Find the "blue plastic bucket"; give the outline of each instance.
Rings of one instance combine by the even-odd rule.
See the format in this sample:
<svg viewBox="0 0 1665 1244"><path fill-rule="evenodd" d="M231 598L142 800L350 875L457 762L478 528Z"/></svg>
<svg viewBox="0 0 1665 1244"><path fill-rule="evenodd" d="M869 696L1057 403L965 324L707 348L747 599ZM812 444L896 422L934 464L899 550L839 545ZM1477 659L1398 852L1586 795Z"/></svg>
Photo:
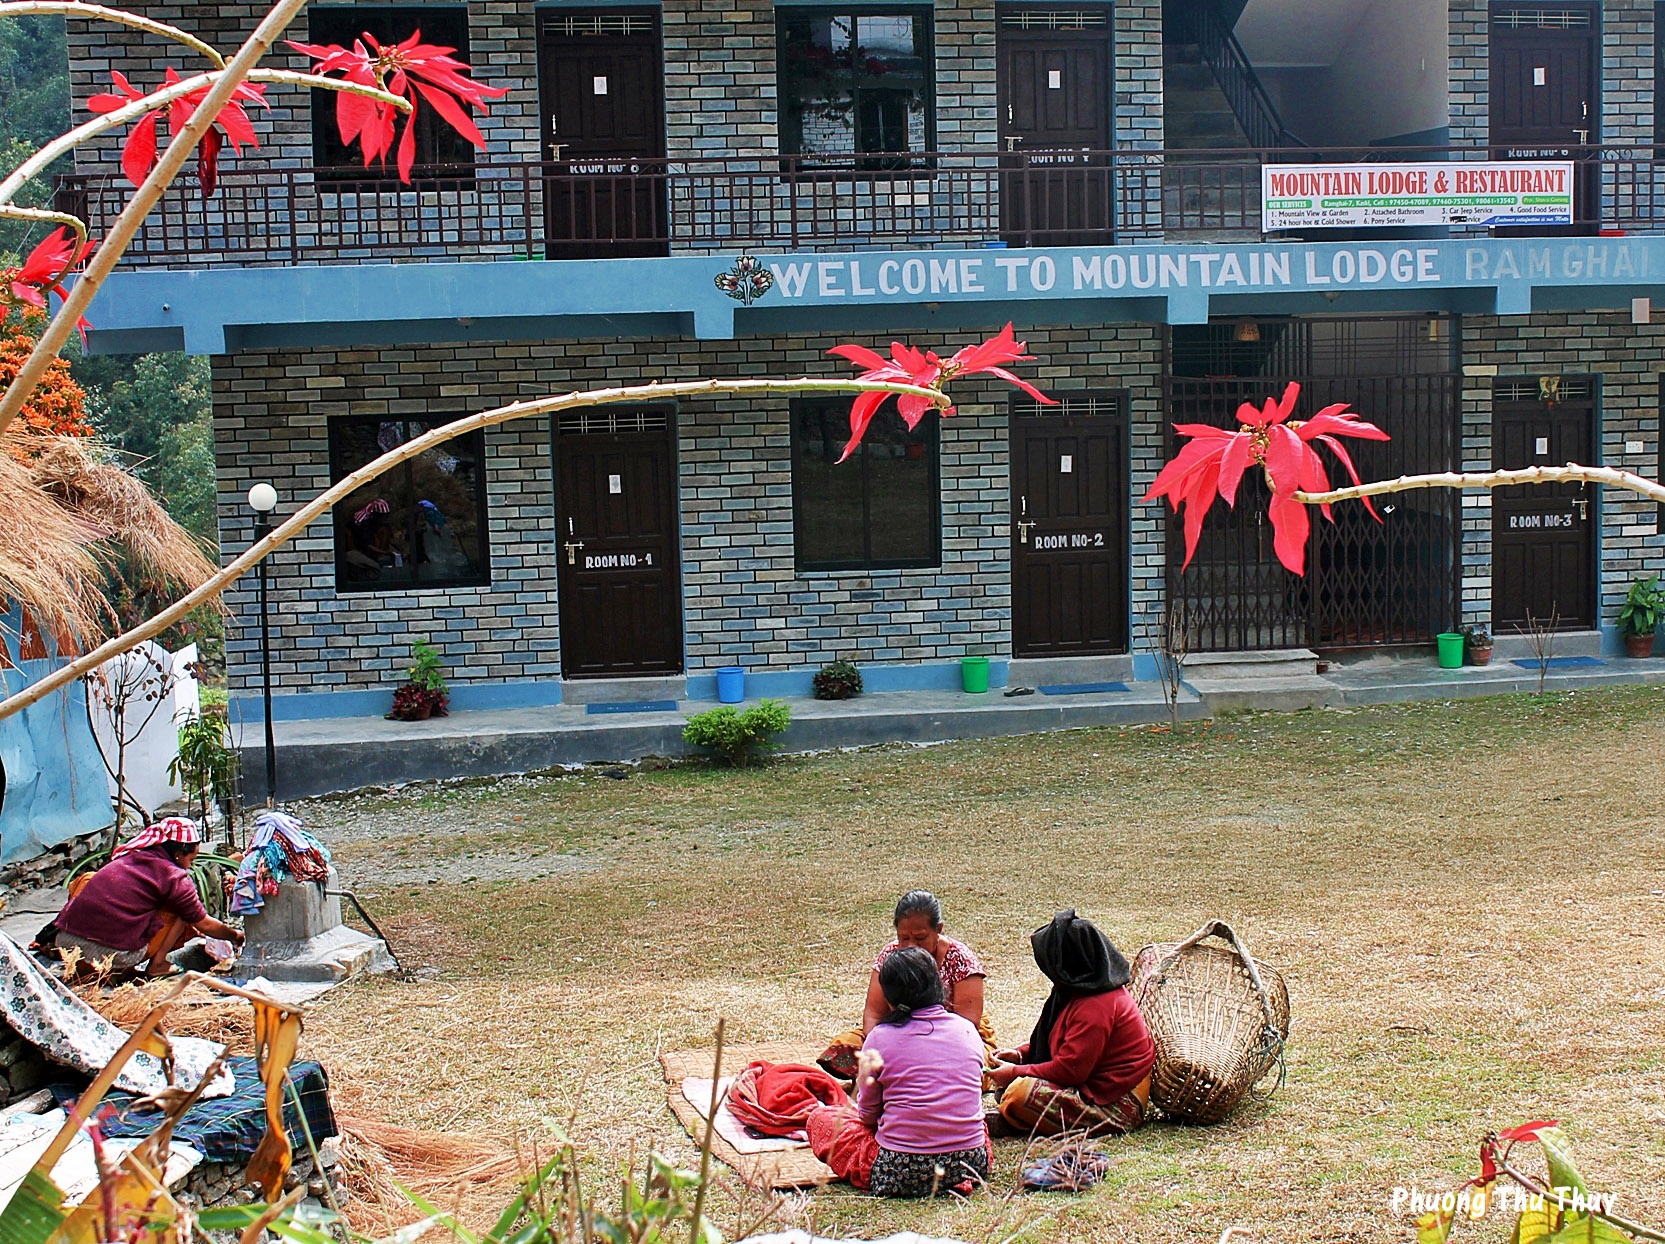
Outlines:
<svg viewBox="0 0 1665 1244"><path fill-rule="evenodd" d="M745 672L743 667L719 667L716 672L717 695L719 702L726 704L740 703L744 698L744 676Z"/></svg>

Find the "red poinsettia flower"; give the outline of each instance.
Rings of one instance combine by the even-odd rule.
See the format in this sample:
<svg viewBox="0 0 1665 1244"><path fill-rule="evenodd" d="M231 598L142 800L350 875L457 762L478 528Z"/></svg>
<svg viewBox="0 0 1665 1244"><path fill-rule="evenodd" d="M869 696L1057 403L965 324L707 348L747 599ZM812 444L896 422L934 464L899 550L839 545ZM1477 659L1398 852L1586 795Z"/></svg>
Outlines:
<svg viewBox="0 0 1665 1244"><path fill-rule="evenodd" d="M1240 426L1236 431L1200 424L1175 424L1175 431L1192 439L1158 475L1144 500L1167 497L1177 513L1183 511L1187 567L1195 551L1205 515L1217 495L1234 507L1240 479L1251 464L1262 466L1273 495L1268 510L1274 532L1274 550L1280 562L1295 574L1304 574L1305 550L1311 525L1306 504L1297 499L1295 493L1329 491L1328 473L1311 442L1321 442L1331 450L1356 485L1361 480L1338 436L1385 441L1389 434L1338 404L1327 406L1307 421L1289 421L1301 386L1291 382L1280 400L1268 399L1260 410L1244 402L1236 413ZM1333 521L1330 506L1323 505L1323 515ZM1367 498L1364 505L1380 521Z"/></svg>
<svg viewBox="0 0 1665 1244"><path fill-rule="evenodd" d="M64 277L84 261L95 245L89 241L77 247L74 237L67 228L61 226L36 246L22 265L0 273L0 280L5 286L0 298L9 306L31 307L43 311L47 310L46 295L51 292L67 298L67 291L62 283ZM90 324L83 318L77 323L83 339Z"/></svg>
<svg viewBox="0 0 1665 1244"><path fill-rule="evenodd" d="M1010 321L1000 333L979 345L963 348L945 361L932 351L922 351L893 341L890 359L860 345L844 344L828 351L866 369L859 379L902 382L941 391L950 380L963 375L989 374L1015 385L1044 405L1058 403L1001 365L1033 359L1024 353L1027 343L1016 342L1013 326ZM859 393L853 404L850 416L852 435L839 460L844 461L859 446L872 419L891 394L880 392ZM898 412L910 431L935 404L921 395L897 394ZM954 414L954 406L939 410L944 417Z"/></svg>
<svg viewBox="0 0 1665 1244"><path fill-rule="evenodd" d="M485 147L483 136L463 105L489 113L488 99L507 95L507 88L488 87L468 78L469 66L450 55L455 48L423 44L419 28L408 38L394 45L383 45L367 32L349 50L338 45L311 45L290 41L289 47L314 59L312 72L327 75L335 72L347 81L379 89L406 99L412 106L398 137L397 164L400 180L409 183L416 158L415 122L419 96L476 147ZM393 150L399 110L380 101L344 92L337 96L337 121L344 145L361 140L365 166L384 161L388 152Z"/></svg>
<svg viewBox="0 0 1665 1244"><path fill-rule="evenodd" d="M1557 1121L1547 1121L1541 1120L1526 1123L1513 1128L1507 1129L1498 1134L1501 1139L1512 1142L1529 1142L1538 1140L1541 1131L1558 1126Z"/></svg>
<svg viewBox="0 0 1665 1244"><path fill-rule="evenodd" d="M198 146L198 178L203 198L211 196L217 182L217 161L224 142L228 140L239 153L244 143L258 148L257 135L244 107L245 103L267 106L263 85L246 83L240 84ZM139 185L155 166L158 157L157 116L153 111L134 124L123 147L122 171L134 185ZM95 95L88 102L94 113L107 113L145 97L119 70L111 73L118 92ZM212 86L206 85L166 105L169 134L177 135L205 99ZM174 85L182 80L170 66L165 72L165 85Z"/></svg>

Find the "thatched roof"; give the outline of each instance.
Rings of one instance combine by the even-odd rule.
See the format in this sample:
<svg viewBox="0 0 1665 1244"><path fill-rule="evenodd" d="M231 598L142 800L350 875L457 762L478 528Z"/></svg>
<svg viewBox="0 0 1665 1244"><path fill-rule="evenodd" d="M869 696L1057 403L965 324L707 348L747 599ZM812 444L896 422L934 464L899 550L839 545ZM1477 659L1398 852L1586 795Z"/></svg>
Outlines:
<svg viewBox="0 0 1665 1244"><path fill-rule="evenodd" d="M216 568L194 537L173 520L140 480L122 466L113 452L87 438L45 437L11 431L2 438L6 452L0 452L0 600L25 608L41 630L85 643L103 636L114 615L106 595L112 571L119 561L182 594L210 577Z"/></svg>

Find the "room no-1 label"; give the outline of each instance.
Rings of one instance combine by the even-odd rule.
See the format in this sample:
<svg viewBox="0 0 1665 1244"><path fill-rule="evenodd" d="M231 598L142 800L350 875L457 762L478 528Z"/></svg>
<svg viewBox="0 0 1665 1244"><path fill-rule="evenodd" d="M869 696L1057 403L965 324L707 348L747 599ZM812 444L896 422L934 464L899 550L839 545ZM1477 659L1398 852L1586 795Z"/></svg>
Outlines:
<svg viewBox="0 0 1665 1244"><path fill-rule="evenodd" d="M1095 548L1104 547L1104 534L1100 532L1048 535L1038 535L1034 537L1033 546L1038 551Z"/></svg>
<svg viewBox="0 0 1665 1244"><path fill-rule="evenodd" d="M582 560L583 569L594 570L623 569L654 566L654 554L650 552L628 552L626 553L585 554Z"/></svg>

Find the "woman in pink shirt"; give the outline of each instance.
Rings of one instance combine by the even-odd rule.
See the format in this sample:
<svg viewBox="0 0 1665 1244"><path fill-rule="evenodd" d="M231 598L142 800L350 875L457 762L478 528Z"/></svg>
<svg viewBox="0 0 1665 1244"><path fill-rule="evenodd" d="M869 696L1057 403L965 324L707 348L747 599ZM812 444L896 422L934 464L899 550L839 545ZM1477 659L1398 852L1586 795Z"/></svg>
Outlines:
<svg viewBox="0 0 1665 1244"><path fill-rule="evenodd" d="M893 912L894 939L881 949L872 964L861 1024L834 1037L817 1061L828 1073L843 1079L856 1078L856 1056L867 1036L890 1010L878 980L883 964L896 950L913 946L931 954L944 989L944 1006L976 1026L985 1044L985 1061L991 1063L997 1040L984 1014L985 969L974 953L963 943L945 933L941 902L929 890L910 890L899 899Z"/></svg>
<svg viewBox="0 0 1665 1244"><path fill-rule="evenodd" d="M991 1156L981 1104L984 1046L973 1024L945 1008L943 987L933 957L924 949L905 947L890 953L879 970L880 984L889 1009L868 1034L860 1056L859 1093L853 1117L847 1107L822 1107L813 1113L807 1127L813 1150L840 1176L881 1196L920 1197L947 1191L969 1192L987 1179Z"/></svg>

